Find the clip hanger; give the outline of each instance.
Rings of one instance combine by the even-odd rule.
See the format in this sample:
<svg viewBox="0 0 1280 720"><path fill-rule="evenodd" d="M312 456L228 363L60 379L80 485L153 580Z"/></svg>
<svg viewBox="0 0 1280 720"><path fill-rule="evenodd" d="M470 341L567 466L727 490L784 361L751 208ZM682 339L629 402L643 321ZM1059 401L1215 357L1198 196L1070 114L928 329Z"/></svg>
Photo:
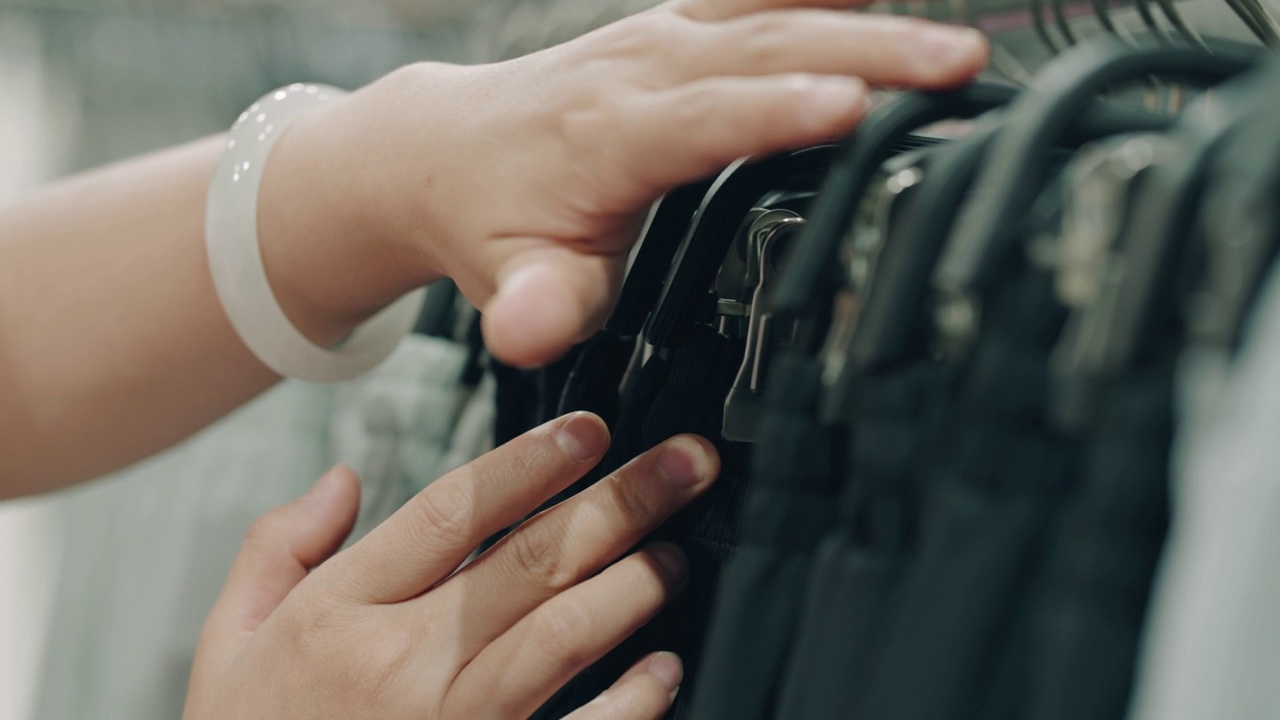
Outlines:
<svg viewBox="0 0 1280 720"><path fill-rule="evenodd" d="M770 210L758 215L748 231L749 251L755 259L756 274L753 278L752 297L748 307L748 325L744 358L725 403L722 430L724 439L740 442L756 442L759 438L759 427L764 408L763 386L773 354L785 350L792 336L785 327L778 327L779 322L766 306L765 298L773 292L785 243L806 223L803 218L790 210Z"/></svg>
<svg viewBox="0 0 1280 720"><path fill-rule="evenodd" d="M667 348L679 343L692 328L702 306L701 301L713 286L718 272L731 248L743 219L763 196L770 192L791 187L812 187L834 158L834 146L824 145L753 160L741 160L721 175L703 201L695 221L682 241L671 269L645 331L648 342L656 348Z"/></svg>

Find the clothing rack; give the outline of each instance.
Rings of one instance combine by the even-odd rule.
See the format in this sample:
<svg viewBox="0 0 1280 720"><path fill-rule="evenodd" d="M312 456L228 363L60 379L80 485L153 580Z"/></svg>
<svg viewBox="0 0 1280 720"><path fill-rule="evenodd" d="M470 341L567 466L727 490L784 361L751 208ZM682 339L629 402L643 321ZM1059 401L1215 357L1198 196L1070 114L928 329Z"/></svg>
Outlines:
<svg viewBox="0 0 1280 720"><path fill-rule="evenodd" d="M695 568L688 590L650 625L576 679L535 717L556 720L587 702L647 651L674 650L687 660L684 691L669 716L678 720L964 720L1273 718L1280 709L1275 683L1239 664L1280 642L1279 592L1249 580L1266 551L1252 543L1280 518L1279 460L1258 437L1280 428L1280 399L1264 407L1245 399L1262 391L1261 368L1279 360L1280 280L1274 261L1280 242L1280 60L1253 44L1098 35L1027 66L1026 89L990 80L944 93L909 92L885 99L843 143L752 159L664 196L652 213L614 314L601 333L523 386L533 391L498 407L510 435L567 410L593 410L610 424L615 444L603 464L559 501L667 437L689 432L713 439L722 455L723 477L711 492L644 541L679 543ZM1243 520L1237 493L1266 507ZM1204 596L1210 576L1228 589L1219 599ZM1232 452L1253 460L1217 472ZM1230 442L1220 423L1256 444ZM1233 387L1229 402L1213 397L1218 387Z"/></svg>

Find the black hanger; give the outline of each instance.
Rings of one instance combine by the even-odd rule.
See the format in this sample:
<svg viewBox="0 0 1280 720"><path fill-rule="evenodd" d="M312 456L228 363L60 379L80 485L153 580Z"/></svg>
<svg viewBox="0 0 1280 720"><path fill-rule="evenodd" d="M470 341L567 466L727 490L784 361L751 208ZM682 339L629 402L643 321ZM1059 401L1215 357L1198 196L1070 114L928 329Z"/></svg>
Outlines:
<svg viewBox="0 0 1280 720"><path fill-rule="evenodd" d="M1070 431L1090 423L1097 398L1105 384L1134 364L1162 326L1158 314L1168 317L1183 309L1179 298L1185 279L1179 269L1195 251L1198 221L1203 209L1201 199L1209 185L1212 166L1248 114L1264 96L1251 83L1233 83L1218 90L1212 101L1193 106L1166 143L1177 150L1161 152L1154 169L1143 174L1125 221L1122 247L1101 274L1095 301L1077 309L1053 357L1053 416L1059 425ZM1250 150L1266 152L1255 143Z"/></svg>
<svg viewBox="0 0 1280 720"><path fill-rule="evenodd" d="M634 337L639 334L661 294L663 283L674 260L681 241L688 233L702 202L711 188L714 179L705 179L673 190L658 201L652 213L612 314L605 325L605 331L619 337Z"/></svg>
<svg viewBox="0 0 1280 720"><path fill-rule="evenodd" d="M952 91L907 93L874 112L841 146L840 157L825 180L808 216L808 224L789 260L773 300L773 309L777 314L792 317L819 316L828 311L827 305L842 282L837 268L840 243L849 227L858 202L881 163L899 149L898 144L912 132L931 123L954 118L972 118L1010 101L1018 92L1017 87L1001 84L977 83L964 88ZM823 337L803 338L809 352L816 352Z"/></svg>
<svg viewBox="0 0 1280 720"><path fill-rule="evenodd" d="M1021 96L1009 110L1008 120L974 186L983 201L961 217L948 239L933 280L936 291L952 308L963 309L976 318L981 309L980 292L1007 256L1021 231L1019 220L1041 188L1050 151L1061 142L1073 121L1100 91L1120 83L1136 81L1151 75L1171 76L1202 83L1213 83L1236 75L1252 66L1258 53L1233 46L1216 47L1212 54L1184 46L1162 46L1134 49L1110 38L1079 46L1051 61L1039 77L1037 87ZM967 334L973 330L972 324L965 328L942 328L944 335ZM952 338L961 347L966 338Z"/></svg>
<svg viewBox="0 0 1280 720"><path fill-rule="evenodd" d="M962 208L964 200L1004 121L999 110L991 118L968 136L936 150L924 182L902 224L901 230L882 252L876 274L864 299L858 322L845 351L845 365L831 376L827 415L832 421L846 414L857 377L916 356L927 318L926 307L930 277L948 232ZM1164 130L1174 124L1171 117L1118 107L1099 101L1077 119L1061 144L1069 149L1121 132Z"/></svg>
<svg viewBox="0 0 1280 720"><path fill-rule="evenodd" d="M647 341L656 348L668 348L682 341L704 309L704 301L748 213L769 192L786 189L813 187L835 157L835 146L818 146L780 154L756 160L744 160L734 164L716 180L699 207L695 221L683 239L644 333Z"/></svg>

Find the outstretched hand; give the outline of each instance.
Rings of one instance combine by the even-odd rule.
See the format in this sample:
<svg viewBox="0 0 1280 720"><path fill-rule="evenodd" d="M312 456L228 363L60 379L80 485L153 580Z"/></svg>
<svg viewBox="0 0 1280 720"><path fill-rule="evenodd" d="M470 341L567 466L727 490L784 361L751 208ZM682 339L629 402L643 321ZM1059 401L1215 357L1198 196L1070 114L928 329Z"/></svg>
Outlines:
<svg viewBox="0 0 1280 720"><path fill-rule="evenodd" d="M643 625L682 588L690 570L679 548L665 544L651 547L617 560L665 519L708 489L718 473L718 459L708 442L687 436L670 440L575 497L533 518L464 569L457 569L485 538L520 519L589 471L606 452L609 433L597 417L578 413L547 424L435 482L359 543L331 557L352 527L359 499L359 482L348 468L331 471L306 496L261 518L253 527L202 635L188 697L185 720L257 719L500 720L528 717L560 687ZM679 658L663 653L647 656L597 700L571 715L572 720L658 720L670 707L682 678Z"/></svg>

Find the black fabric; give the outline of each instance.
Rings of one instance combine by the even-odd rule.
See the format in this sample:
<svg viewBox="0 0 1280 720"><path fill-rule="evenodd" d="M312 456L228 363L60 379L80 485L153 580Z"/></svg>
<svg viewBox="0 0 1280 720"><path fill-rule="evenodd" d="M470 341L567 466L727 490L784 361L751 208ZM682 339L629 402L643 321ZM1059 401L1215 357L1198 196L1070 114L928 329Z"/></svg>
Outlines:
<svg viewBox="0 0 1280 720"><path fill-rule="evenodd" d="M636 338L621 338L602 332L583 345L567 378L559 398L558 414L565 414L576 411L588 411L600 416L611 428L617 423L621 402L619 388L637 344Z"/></svg>
<svg viewBox="0 0 1280 720"><path fill-rule="evenodd" d="M889 372L864 378L865 385L857 394L839 522L818 549L810 575L798 638L775 717L842 720L850 717L868 675L875 648L901 574L914 551L918 536L921 454L931 443L949 394L953 374L949 365L925 360Z"/></svg>
<svg viewBox="0 0 1280 720"><path fill-rule="evenodd" d="M797 615L813 548L834 518L834 498L838 485L832 432L814 422L821 386L821 369L812 359L787 354L779 361L772 376L769 393L774 406L763 418L760 443L754 453L753 485L744 512L742 544L726 565L708 634L708 645L700 667L701 679L693 691L692 717L700 720L765 718L772 703L775 687L783 671L793 618Z"/></svg>
<svg viewBox="0 0 1280 720"><path fill-rule="evenodd" d="M981 717L979 706L991 681L991 664L1009 639L1008 617L1024 602L1042 556L1054 510L1073 475L1078 452L1073 441L1057 436L1044 422L1048 359L1066 316L1054 297L1051 278L1037 272L1019 271L991 298L986 328L966 369L957 404L929 453L919 554L904 578L859 710L848 717L921 720Z"/></svg>
<svg viewBox="0 0 1280 720"><path fill-rule="evenodd" d="M1168 350L1154 368L1131 374L1110 390L1104 401L1085 459L1079 488L1067 505L1058 535L1047 563L1045 592L1036 609L1031 647L1029 705L1015 716L1029 720L1121 720L1127 711L1137 650L1157 564L1167 533L1169 517L1169 459L1173 435L1173 349Z"/></svg>
<svg viewBox="0 0 1280 720"><path fill-rule="evenodd" d="M640 544L674 542L686 552L692 569L687 589L642 630L582 674L541 710L537 718L559 718L586 703L608 688L627 669L646 653L662 650L677 652L687 664L683 692L668 717L678 720L689 717L689 698L697 683L697 667L721 566L735 545L745 488L746 446L721 441L716 444L722 460L721 478L706 495L675 516ZM708 327L698 327L688 342L673 350L669 362L656 357L648 361L629 399L632 407L622 409L615 440L618 451L609 453L620 463L678 434L697 434L714 441L719 437L724 401L744 353L742 342L725 338Z"/></svg>

